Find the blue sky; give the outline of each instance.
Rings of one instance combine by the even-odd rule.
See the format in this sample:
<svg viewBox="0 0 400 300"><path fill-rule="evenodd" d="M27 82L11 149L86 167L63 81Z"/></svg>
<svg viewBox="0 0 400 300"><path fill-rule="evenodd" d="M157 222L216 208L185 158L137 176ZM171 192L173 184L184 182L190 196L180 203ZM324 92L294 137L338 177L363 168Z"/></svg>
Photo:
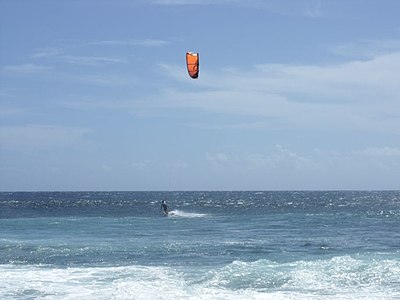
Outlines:
<svg viewBox="0 0 400 300"><path fill-rule="evenodd" d="M80 0L58 1L54 0L16 1L0 0L0 191L65 190L314 190L337 189L400 189L400 1L392 0L280 0ZM189 79L185 67L185 51L195 51L200 53L200 74L198 80Z"/></svg>

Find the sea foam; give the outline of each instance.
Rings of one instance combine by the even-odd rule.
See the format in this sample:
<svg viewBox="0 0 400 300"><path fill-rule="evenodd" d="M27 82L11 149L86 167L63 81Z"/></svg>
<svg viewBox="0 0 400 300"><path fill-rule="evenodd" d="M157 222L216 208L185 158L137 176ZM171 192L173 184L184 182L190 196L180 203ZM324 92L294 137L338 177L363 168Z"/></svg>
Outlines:
<svg viewBox="0 0 400 300"><path fill-rule="evenodd" d="M54 299L192 299L397 299L400 295L400 288L393 283L400 281L400 261L396 259L377 259L370 261L360 257L342 256L324 260L281 263L265 260L250 262L235 261L223 267L195 271L165 266L138 266L71 268L53 268L49 266L32 266L0 265L0 299L27 299L31 298Z"/></svg>
<svg viewBox="0 0 400 300"><path fill-rule="evenodd" d="M175 217L193 218L199 218L208 216L207 214L191 212L187 212L179 210L173 210L169 212L170 215L168 216Z"/></svg>

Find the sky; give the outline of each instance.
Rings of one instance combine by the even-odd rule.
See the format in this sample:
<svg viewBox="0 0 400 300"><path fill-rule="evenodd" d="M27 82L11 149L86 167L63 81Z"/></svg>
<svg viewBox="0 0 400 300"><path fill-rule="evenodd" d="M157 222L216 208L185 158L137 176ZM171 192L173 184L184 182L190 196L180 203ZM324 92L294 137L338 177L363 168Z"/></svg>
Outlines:
<svg viewBox="0 0 400 300"><path fill-rule="evenodd" d="M391 0L92 0L0 0L0 191L98 191L253 190L375 190L400 189L400 1ZM185 63L185 51L199 52L201 73L196 81L188 76Z"/></svg>

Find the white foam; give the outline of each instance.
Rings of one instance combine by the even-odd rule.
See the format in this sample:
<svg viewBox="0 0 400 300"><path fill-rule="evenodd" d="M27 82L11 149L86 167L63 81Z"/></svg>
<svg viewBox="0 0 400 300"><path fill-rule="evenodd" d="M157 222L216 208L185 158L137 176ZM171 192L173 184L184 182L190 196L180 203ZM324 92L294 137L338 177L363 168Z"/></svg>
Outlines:
<svg viewBox="0 0 400 300"><path fill-rule="evenodd" d="M169 212L169 216L174 217L194 218L199 218L209 216L206 214L190 212L187 212L178 210L174 210Z"/></svg>
<svg viewBox="0 0 400 300"><path fill-rule="evenodd" d="M0 299L30 298L55 299L108 299L134 299L138 300L159 299L240 299L262 299L257 297L257 292L251 291L233 291L217 288L191 284L184 279L183 274L166 267L151 267L137 266L98 268L80 268L52 269L40 267L3 266L0 269Z"/></svg>
<svg viewBox="0 0 400 300"><path fill-rule="evenodd" d="M236 261L220 269L209 272L206 281L210 285L232 290L239 286L245 290L268 291L268 295L276 293L285 295L285 299L400 299L400 289L396 283L400 282L400 261L391 259L358 259L347 256L343 256L325 260L309 261L301 261L280 264L266 260L260 260L252 262L246 262Z"/></svg>
<svg viewBox="0 0 400 300"><path fill-rule="evenodd" d="M286 263L280 263L264 260L249 262L236 261L223 267L208 270L192 268L188 269L163 266L139 266L68 268L54 268L47 266L0 265L0 299L101 299L135 299L139 300L156 299L198 299L202 300L213 299L324 299L400 299L400 289L397 284L400 280L400 263L398 259L360 259L344 256L330 259L314 261L301 261Z"/></svg>

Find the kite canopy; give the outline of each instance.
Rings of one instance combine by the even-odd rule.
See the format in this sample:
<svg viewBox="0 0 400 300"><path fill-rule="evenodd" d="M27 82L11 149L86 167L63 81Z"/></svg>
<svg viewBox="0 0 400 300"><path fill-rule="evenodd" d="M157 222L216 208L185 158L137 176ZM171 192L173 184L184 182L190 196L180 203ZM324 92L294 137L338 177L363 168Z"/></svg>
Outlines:
<svg viewBox="0 0 400 300"><path fill-rule="evenodd" d="M199 70L199 54L197 53L191 52L187 52L186 54L186 58L187 68L189 75L191 78L196 79L198 78Z"/></svg>

